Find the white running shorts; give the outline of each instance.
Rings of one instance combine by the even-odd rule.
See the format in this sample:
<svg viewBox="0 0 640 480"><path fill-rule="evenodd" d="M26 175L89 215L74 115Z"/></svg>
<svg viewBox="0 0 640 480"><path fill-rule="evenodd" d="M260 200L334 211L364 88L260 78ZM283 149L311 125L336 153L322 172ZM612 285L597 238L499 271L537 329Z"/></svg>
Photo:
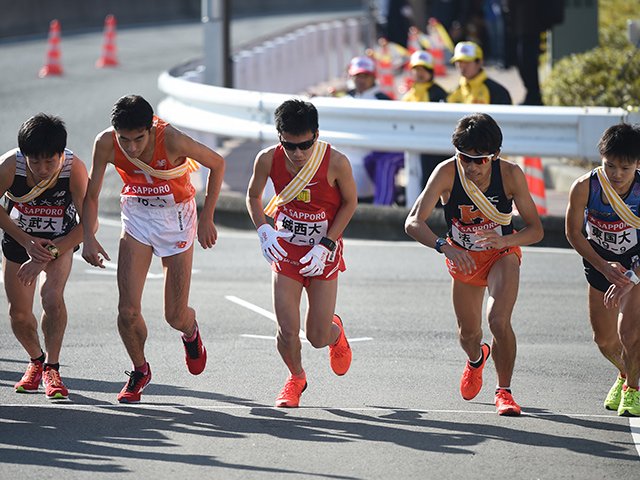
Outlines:
<svg viewBox="0 0 640 480"><path fill-rule="evenodd" d="M195 198L185 202L161 208L148 206L138 201L137 197L121 197L121 217L124 231L141 243L151 246L155 255L161 257L167 257L181 253L189 249L193 243L197 232L197 211Z"/></svg>

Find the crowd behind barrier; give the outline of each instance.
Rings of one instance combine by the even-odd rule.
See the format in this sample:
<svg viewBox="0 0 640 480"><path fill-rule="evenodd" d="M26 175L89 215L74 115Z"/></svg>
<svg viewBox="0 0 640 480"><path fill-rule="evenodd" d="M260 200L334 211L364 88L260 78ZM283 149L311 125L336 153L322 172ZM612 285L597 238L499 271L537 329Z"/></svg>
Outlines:
<svg viewBox="0 0 640 480"><path fill-rule="evenodd" d="M451 154L450 133L458 119L467 114L480 111L491 114L502 127L505 137L503 152L507 155L569 157L598 160L595 141L606 128L621 121L640 122L640 114L621 109L602 107L555 107L476 105L434 103L380 102L363 100L352 102L330 97L315 97L311 99L318 109L323 122L320 126L322 138L338 147L360 147L384 151L405 151L407 179L406 188L406 201L409 206L417 197L422 187L419 154L424 153ZM215 146L220 136L272 142L278 139L273 124L273 111L282 101L315 85L335 79L334 75L341 76L349 57L364 50L362 31L364 24L355 19L305 27L234 56L234 72L237 88L231 89L201 84L202 65L179 66L159 76L159 87L168 97L160 103L158 110L161 116L207 144Z"/></svg>

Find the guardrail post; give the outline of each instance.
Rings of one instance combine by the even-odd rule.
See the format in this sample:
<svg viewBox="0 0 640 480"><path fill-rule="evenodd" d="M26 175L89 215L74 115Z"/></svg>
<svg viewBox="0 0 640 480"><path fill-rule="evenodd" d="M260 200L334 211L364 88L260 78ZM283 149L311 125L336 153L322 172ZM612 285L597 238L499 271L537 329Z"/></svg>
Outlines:
<svg viewBox="0 0 640 480"><path fill-rule="evenodd" d="M411 207L420 194L424 186L422 184L422 167L419 153L410 151L405 151L405 170L407 178L406 188L405 186L406 205L409 209Z"/></svg>

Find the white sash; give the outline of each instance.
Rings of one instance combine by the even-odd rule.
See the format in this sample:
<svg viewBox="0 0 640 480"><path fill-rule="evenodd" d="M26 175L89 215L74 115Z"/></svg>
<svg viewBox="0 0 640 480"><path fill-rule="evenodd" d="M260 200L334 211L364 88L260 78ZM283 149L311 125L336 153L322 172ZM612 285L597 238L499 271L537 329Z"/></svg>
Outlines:
<svg viewBox="0 0 640 480"><path fill-rule="evenodd" d="M483 214L492 221L501 225L510 225L512 218L512 214L510 213L506 214L498 211L495 205L492 204L488 199L472 181L467 179L466 177L460 160L456 156L456 165L463 188L468 196Z"/></svg>
<svg viewBox="0 0 640 480"><path fill-rule="evenodd" d="M327 143L323 141L317 141L314 145L309 159L297 174L278 195L274 195L264 209L264 213L271 217L275 214L277 207L284 205L296 198L300 192L304 189L314 176L318 170L328 147Z"/></svg>
<svg viewBox="0 0 640 480"><path fill-rule="evenodd" d="M604 193L606 197L616 214L628 225L636 229L640 229L640 218L633 213L629 207L618 194L610 183L602 166L595 169Z"/></svg>

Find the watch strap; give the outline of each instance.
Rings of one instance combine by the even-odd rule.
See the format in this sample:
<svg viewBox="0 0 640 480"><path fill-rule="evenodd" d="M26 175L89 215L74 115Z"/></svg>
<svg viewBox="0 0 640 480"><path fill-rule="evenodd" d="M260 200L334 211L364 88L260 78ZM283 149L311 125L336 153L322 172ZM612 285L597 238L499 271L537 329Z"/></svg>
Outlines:
<svg viewBox="0 0 640 480"><path fill-rule="evenodd" d="M323 246L329 250L330 252L334 252L337 246L336 242L335 242L327 237L322 237L319 242L319 244Z"/></svg>

